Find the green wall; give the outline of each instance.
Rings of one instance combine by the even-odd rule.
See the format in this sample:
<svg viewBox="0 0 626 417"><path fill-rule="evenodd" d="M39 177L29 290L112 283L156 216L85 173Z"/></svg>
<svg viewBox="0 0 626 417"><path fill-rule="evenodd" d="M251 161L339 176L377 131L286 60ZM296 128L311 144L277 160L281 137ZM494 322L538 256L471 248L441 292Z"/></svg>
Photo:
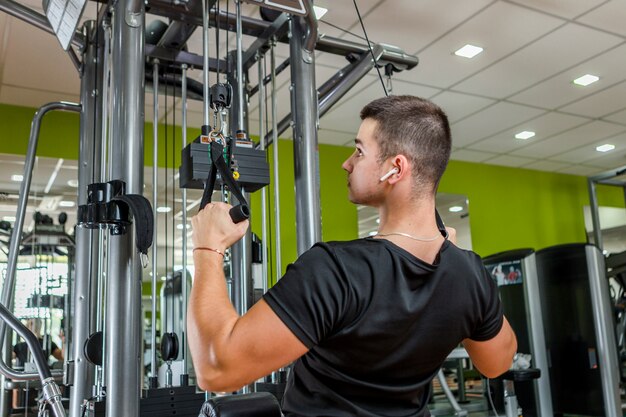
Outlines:
<svg viewBox="0 0 626 417"><path fill-rule="evenodd" d="M456 161L452 160L440 186L440 192L467 194L470 204L470 220L473 249L483 256L514 248L529 247L538 249L555 244L586 241L584 226L583 207L589 203L586 177ZM347 199L346 176L340 165L352 153L352 148L320 145L319 152L323 240L339 240L356 238L358 234L357 210ZM293 148L291 140L279 140L280 162L281 244L283 269L296 258L295 196L293 174ZM45 117L41 127L38 155L76 159L78 155L78 114L54 112ZM34 109L0 104L0 153L25 154ZM624 207L624 198L621 188L605 186L598 189L599 204L605 206ZM250 198L253 209L252 228L259 235L261 230L260 206L262 193L257 192ZM145 165L152 166L152 124L146 123ZM165 151L162 144L159 151L159 166L165 166ZM188 129L188 141L192 140L199 133L199 129ZM273 196L271 186L268 193L269 213L273 207ZM180 143L181 131L175 128L176 144ZM175 166L179 164L180 148L177 144ZM164 138L166 128L160 125L160 138ZM272 166L271 146L267 155ZM171 147L168 151L171 167L172 153ZM173 138L171 126L167 133ZM272 234L274 228L268 223Z"/></svg>
<svg viewBox="0 0 626 417"><path fill-rule="evenodd" d="M587 177L456 161L451 161L438 190L444 192L464 194L468 196L473 250L483 256L506 250L527 247L538 249L557 244L579 242L586 242L583 207L589 204ZM601 186L598 190L599 205L605 206L624 207L624 193L619 187Z"/></svg>

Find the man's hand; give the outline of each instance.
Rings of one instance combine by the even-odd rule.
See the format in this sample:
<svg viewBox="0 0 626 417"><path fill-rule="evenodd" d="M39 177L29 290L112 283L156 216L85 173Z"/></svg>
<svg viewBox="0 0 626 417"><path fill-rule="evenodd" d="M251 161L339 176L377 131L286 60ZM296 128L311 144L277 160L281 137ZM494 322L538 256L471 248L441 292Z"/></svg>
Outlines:
<svg viewBox="0 0 626 417"><path fill-rule="evenodd" d="M227 203L208 203L197 215L192 218L192 229L193 227L192 241L195 248L200 247L207 247L223 251L234 244L244 236L249 226L249 220L234 224L228 212L233 207Z"/></svg>

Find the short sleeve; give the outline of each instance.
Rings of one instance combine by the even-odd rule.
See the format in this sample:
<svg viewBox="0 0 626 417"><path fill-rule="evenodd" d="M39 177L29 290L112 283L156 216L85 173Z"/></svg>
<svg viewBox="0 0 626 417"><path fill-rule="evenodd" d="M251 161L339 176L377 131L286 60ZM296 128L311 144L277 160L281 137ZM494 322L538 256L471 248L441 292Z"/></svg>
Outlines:
<svg viewBox="0 0 626 417"><path fill-rule="evenodd" d="M341 320L346 307L348 296L348 283L345 272L341 267L330 247L326 244L316 244L293 264L289 265L285 274L265 295L264 299L272 309L301 342L310 349L329 335Z"/></svg>
<svg viewBox="0 0 626 417"><path fill-rule="evenodd" d="M491 339L497 335L502 328L503 320L503 311L496 284L486 269L481 264L480 273L480 284L481 288L480 295L480 319L477 326L472 333L470 339L477 341L486 341Z"/></svg>

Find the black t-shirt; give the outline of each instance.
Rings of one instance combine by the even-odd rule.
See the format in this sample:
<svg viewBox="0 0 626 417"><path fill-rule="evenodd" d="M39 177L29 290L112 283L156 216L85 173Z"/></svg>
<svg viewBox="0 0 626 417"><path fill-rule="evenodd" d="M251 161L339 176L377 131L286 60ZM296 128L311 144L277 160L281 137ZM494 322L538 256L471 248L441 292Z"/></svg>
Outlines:
<svg viewBox="0 0 626 417"><path fill-rule="evenodd" d="M17 360L17 366L24 366L28 359L28 350L29 352L28 346L26 342L21 342L14 345L13 350L16 356ZM44 342L43 338L38 338L40 344L44 350L44 355L46 359L59 348L54 342L50 342L51 351L49 353L44 346Z"/></svg>
<svg viewBox="0 0 626 417"><path fill-rule="evenodd" d="M287 268L285 275L263 298L287 326L310 350L294 364L283 401L283 412L288 416L428 416L427 404L430 393L430 382L450 352L465 338L481 341L489 340L501 330L503 316L496 286L477 255L445 241L434 266L424 262L387 240L367 238L353 241L318 243Z"/></svg>

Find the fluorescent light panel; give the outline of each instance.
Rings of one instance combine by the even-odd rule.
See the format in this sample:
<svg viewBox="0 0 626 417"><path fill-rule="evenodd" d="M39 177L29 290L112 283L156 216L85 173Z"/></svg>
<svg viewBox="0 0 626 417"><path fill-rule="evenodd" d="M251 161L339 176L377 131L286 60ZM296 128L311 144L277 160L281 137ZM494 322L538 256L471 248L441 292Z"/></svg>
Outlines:
<svg viewBox="0 0 626 417"><path fill-rule="evenodd" d="M328 11L328 9L318 6L313 6L313 9L317 20L321 19Z"/></svg>
<svg viewBox="0 0 626 417"><path fill-rule="evenodd" d="M471 59L472 58L479 54L483 51L483 48L474 45L468 44L467 44L453 53L455 54L455 55Z"/></svg>
<svg viewBox="0 0 626 417"><path fill-rule="evenodd" d="M23 181L23 175L17 174L15 174L11 176L11 180L16 182L20 182Z"/></svg>
<svg viewBox="0 0 626 417"><path fill-rule="evenodd" d="M73 207L75 206L75 202L71 201L61 201L58 203L59 207Z"/></svg>
<svg viewBox="0 0 626 417"><path fill-rule="evenodd" d="M615 149L615 145L611 144L603 144L605 145L597 146L596 149L599 152L607 152L612 150Z"/></svg>
<svg viewBox="0 0 626 417"><path fill-rule="evenodd" d="M535 136L535 132L531 131L524 131L517 133L515 136L516 139L526 140Z"/></svg>
<svg viewBox="0 0 626 417"><path fill-rule="evenodd" d="M599 80L599 77L591 74L586 74L574 80L573 81L574 84L582 86L587 86Z"/></svg>
<svg viewBox="0 0 626 417"><path fill-rule="evenodd" d="M452 212L459 212L463 210L463 207L461 206L453 206L449 208L449 211Z"/></svg>
<svg viewBox="0 0 626 417"><path fill-rule="evenodd" d="M164 206L159 206L161 207L157 207L156 211L160 213L167 213L171 211L172 209L170 207Z"/></svg>

